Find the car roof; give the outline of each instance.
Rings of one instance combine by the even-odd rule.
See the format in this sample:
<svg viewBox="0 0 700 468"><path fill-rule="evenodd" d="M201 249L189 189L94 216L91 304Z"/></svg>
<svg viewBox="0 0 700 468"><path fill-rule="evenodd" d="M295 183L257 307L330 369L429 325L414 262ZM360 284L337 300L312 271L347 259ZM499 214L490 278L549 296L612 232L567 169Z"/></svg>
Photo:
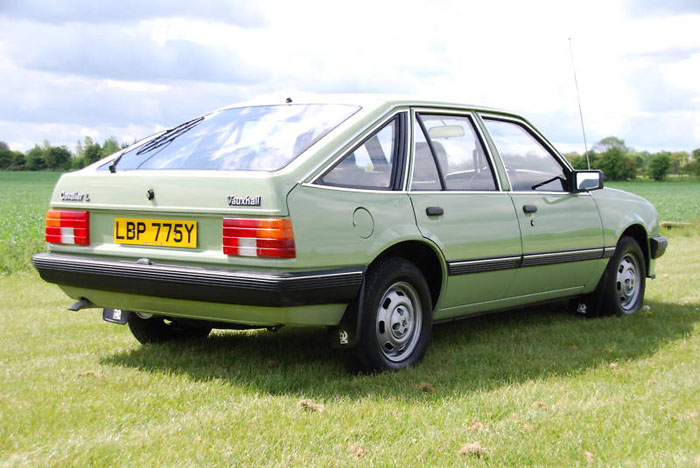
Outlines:
<svg viewBox="0 0 700 468"><path fill-rule="evenodd" d="M417 107L434 107L467 109L484 112L491 112L503 114L517 115L511 112L495 108L446 100L429 99L424 97L384 94L338 94L278 93L280 94L259 96L249 100L221 107L219 110L242 107L270 105L279 105L290 104L287 100L291 98L291 104L334 104L358 105L366 109L372 109L382 107L408 106Z"/></svg>

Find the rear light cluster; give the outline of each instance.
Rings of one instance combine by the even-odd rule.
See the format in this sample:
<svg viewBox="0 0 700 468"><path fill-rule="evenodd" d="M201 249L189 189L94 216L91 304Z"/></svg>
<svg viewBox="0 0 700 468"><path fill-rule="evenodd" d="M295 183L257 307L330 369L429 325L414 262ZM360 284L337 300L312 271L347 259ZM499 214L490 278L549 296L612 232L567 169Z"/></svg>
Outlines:
<svg viewBox="0 0 700 468"><path fill-rule="evenodd" d="M281 258L296 258L295 246L291 220L287 218L261 219L246 218L223 218L223 252L228 255Z"/></svg>
<svg viewBox="0 0 700 468"><path fill-rule="evenodd" d="M69 211L49 210L46 215L46 222L45 239L47 243L62 244L90 245L89 228L89 211Z"/></svg>

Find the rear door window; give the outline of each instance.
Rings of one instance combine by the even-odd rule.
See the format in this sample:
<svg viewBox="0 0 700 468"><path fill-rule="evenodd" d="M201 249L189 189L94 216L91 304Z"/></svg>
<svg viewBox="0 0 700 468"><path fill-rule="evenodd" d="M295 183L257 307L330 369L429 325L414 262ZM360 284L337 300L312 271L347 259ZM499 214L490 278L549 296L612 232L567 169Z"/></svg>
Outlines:
<svg viewBox="0 0 700 468"><path fill-rule="evenodd" d="M435 190L468 191L495 191L497 187L493 171L483 145L470 118L466 116L427 114L416 114L414 125L415 142L413 179L411 189L417 191Z"/></svg>

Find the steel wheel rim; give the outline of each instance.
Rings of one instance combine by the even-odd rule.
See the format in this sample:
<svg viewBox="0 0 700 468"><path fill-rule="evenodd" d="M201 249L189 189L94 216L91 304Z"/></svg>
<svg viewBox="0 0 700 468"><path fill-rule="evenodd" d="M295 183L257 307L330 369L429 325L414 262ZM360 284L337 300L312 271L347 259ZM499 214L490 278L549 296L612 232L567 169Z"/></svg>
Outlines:
<svg viewBox="0 0 700 468"><path fill-rule="evenodd" d="M637 258L628 252L619 262L616 273L616 293L621 308L624 313L628 313L632 312L640 294L641 280L639 264Z"/></svg>
<svg viewBox="0 0 700 468"><path fill-rule="evenodd" d="M379 303L375 330L380 350L387 359L393 362L402 361L414 351L420 338L422 327L422 305L418 294L414 287L406 282L398 282L393 284L387 289Z"/></svg>

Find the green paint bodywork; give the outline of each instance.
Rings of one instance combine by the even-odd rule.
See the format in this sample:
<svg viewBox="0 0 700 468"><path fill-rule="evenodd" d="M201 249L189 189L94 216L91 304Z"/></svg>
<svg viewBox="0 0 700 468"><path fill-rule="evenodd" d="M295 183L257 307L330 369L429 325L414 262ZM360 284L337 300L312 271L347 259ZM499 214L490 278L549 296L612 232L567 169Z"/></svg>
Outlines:
<svg viewBox="0 0 700 468"><path fill-rule="evenodd" d="M595 288L608 260L600 259L461 275L448 276L447 261L613 246L625 230L637 224L650 236L660 234L656 211L647 200L618 190L606 189L577 194L512 193L501 159L480 118L480 112L519 117L493 110L440 102L366 99L352 99L350 103L362 105L362 109L278 172L212 171L134 171L111 173L96 169L119 154L115 154L83 170L61 176L53 194L50 207L90 210L90 246L49 245L50 252L91 257L134 260L145 257L156 262L216 269L279 272L307 271L369 265L386 250L403 242L420 242L428 246L441 264L442 282L434 316L438 320L590 292ZM500 182L501 191L477 193L388 191L367 191L317 186L312 182L331 164L398 112L414 113L414 109L470 112L484 136ZM259 325L333 326L341 320L347 304L279 308L229 305L149 297L63 286L64 293L73 298L85 297L100 307L113 307L158 314ZM297 254L295 259L269 259L225 256L222 251L222 216L291 217ZM113 217L128 217L197 220L199 233L197 249L126 246L113 243ZM260 207L228 207L227 196L261 196ZM90 194L90 202L61 202L61 192ZM439 205L446 213L437 219L426 216L425 208ZM521 208L525 204L535 204L540 208L536 214L525 214ZM157 196L149 201L144 194L152 188ZM649 274L653 274L653 260L649 260ZM408 144L410 161L414 145Z"/></svg>

